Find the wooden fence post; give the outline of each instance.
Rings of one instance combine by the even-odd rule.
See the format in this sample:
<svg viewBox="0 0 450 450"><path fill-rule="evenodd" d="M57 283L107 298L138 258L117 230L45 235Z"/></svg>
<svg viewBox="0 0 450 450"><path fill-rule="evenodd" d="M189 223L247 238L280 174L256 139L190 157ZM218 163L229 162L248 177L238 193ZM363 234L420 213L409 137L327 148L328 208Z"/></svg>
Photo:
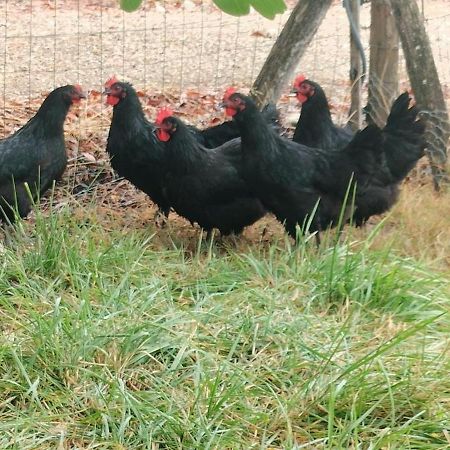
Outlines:
<svg viewBox="0 0 450 450"><path fill-rule="evenodd" d="M351 102L349 114L349 124L353 130L359 130L362 126L361 96L362 80L362 71L361 54L357 44L354 34L350 31L350 80L352 84L351 87ZM353 22L355 27L359 33L360 25L360 0L350 0L349 4Z"/></svg>
<svg viewBox="0 0 450 450"><path fill-rule="evenodd" d="M369 82L368 87L368 102L366 108L366 119L368 123L373 123L381 127L384 126L392 104L398 93L398 86L399 38L389 0L377 0L371 2L370 54Z"/></svg>
<svg viewBox="0 0 450 450"><path fill-rule="evenodd" d="M447 144L450 134L450 128L448 114L444 97L434 60L431 47L419 9L416 1L406 0L390 0L405 57L409 77L417 103L428 123L426 136L427 140L427 151L431 164L435 189L439 191L440 183L449 181L446 170L447 156Z"/></svg>
<svg viewBox="0 0 450 450"><path fill-rule="evenodd" d="M289 18L273 46L269 55L264 64L251 89L251 93L260 108L270 102L276 103L280 96L283 88L288 80L292 75L299 61L303 55L322 21L333 0L299 0L297 4L292 11Z"/></svg>

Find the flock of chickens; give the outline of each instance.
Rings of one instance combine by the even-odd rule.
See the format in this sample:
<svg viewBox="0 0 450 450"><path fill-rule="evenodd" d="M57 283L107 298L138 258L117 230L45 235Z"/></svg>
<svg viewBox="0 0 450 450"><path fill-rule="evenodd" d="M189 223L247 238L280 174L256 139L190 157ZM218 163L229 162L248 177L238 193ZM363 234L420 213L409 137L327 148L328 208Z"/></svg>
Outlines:
<svg viewBox="0 0 450 450"><path fill-rule="evenodd" d="M407 93L401 94L394 103L384 129L372 124L355 134L333 124L326 96L318 84L299 75L294 82L294 90L302 108L292 141L280 135L276 107L269 104L261 113L251 98L241 94L230 88L225 92L223 103L226 113L232 120L204 130L186 125L167 108L160 109L154 124L147 120L136 92L131 84L112 78L105 83L106 102L114 108L106 149L115 171L149 196L158 207L158 219L166 221L171 210L209 232L217 228L222 235L237 234L269 212L273 213L293 239L297 238L299 232L315 232L319 243L319 232L342 223L350 223L360 226L370 217L387 211L397 200L400 183L423 155L425 146L424 136L425 126ZM63 125L70 106L86 97L80 86L67 85L56 89L49 94L34 117L16 133L0 142L0 219L9 222L28 214L35 199L49 189L54 181L61 177L67 164Z"/></svg>

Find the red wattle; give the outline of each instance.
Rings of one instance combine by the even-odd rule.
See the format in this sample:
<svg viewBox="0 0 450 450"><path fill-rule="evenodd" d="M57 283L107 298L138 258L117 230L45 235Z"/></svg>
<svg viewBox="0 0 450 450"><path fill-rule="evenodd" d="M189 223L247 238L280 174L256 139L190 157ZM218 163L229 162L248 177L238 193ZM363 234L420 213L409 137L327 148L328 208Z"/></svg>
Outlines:
<svg viewBox="0 0 450 450"><path fill-rule="evenodd" d="M237 113L237 109L236 111L235 109L230 107L226 107L225 110L226 115L232 117Z"/></svg>
<svg viewBox="0 0 450 450"><path fill-rule="evenodd" d="M302 94L298 92L296 93L296 97L301 104L305 103L308 99L308 96Z"/></svg>
<svg viewBox="0 0 450 450"><path fill-rule="evenodd" d="M107 95L106 103L112 106L114 106L118 104L120 100L119 98L112 95Z"/></svg>
<svg viewBox="0 0 450 450"><path fill-rule="evenodd" d="M156 134L159 140L163 142L166 142L170 140L170 134L167 132L161 129L157 129Z"/></svg>

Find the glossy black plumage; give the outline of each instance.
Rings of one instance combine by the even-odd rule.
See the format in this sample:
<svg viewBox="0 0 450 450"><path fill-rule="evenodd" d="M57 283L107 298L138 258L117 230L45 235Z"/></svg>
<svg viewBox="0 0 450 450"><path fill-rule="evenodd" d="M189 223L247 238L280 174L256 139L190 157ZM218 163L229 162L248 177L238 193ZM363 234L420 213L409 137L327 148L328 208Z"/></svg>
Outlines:
<svg viewBox="0 0 450 450"><path fill-rule="evenodd" d="M385 158L390 183L400 183L414 167L419 159L424 155L424 151L426 144L424 137L425 129L425 123L422 119L418 119L419 111L416 105L410 107L410 99L408 93L404 92L394 102L387 120L386 126L383 129L383 151Z"/></svg>
<svg viewBox="0 0 450 450"><path fill-rule="evenodd" d="M266 208L275 214L293 238L296 234L296 225L303 226L311 219L310 231L319 231L337 224L347 189L351 181L356 184L356 205L362 203L369 187L378 188L377 178L381 172L383 178L390 176L384 150L391 137L384 135L377 126L369 126L358 132L346 147L340 151L332 151L312 148L301 145L278 136L264 122L251 99L240 94L232 94L227 103L227 107L236 111L234 118L239 127L242 138L243 172L244 177L250 187L260 199ZM345 217L350 218L350 208L348 206ZM420 147L420 136L414 145ZM419 133L422 126L417 125ZM315 215L311 216L316 207Z"/></svg>
<svg viewBox="0 0 450 450"><path fill-rule="evenodd" d="M227 121L220 124L204 129L203 130L193 126L187 126L194 135L197 141L206 148L215 148L233 139L240 137L238 126L232 121ZM279 116L275 104L268 104L262 109L262 114L266 122L278 129L279 125Z"/></svg>
<svg viewBox="0 0 450 450"><path fill-rule="evenodd" d="M165 149L167 160L167 173L165 183L167 195L174 210L192 223L197 223L208 232L217 227L223 236L232 233L238 234L247 226L252 224L264 215L265 211L260 201L251 194L240 173L241 163L240 143L238 139L226 143L222 146L212 149L207 149L197 142L187 126L180 119L173 117L167 117L163 123L171 128L170 138L165 144Z"/></svg>
<svg viewBox="0 0 450 450"><path fill-rule="evenodd" d="M109 155L112 167L121 176L125 178L138 188L147 194L165 216L169 216L170 204L164 193L162 184L165 172L164 153L162 145L155 136L155 126L147 120L135 90L129 83L117 82L108 87L105 94L117 98L118 102L114 105L113 114L108 137L106 150Z"/></svg>
<svg viewBox="0 0 450 450"><path fill-rule="evenodd" d="M329 107L328 101L324 92L320 85L310 80L305 80L304 83L308 83L315 92L302 105L301 113L294 132L293 141L303 145L319 148L326 150L333 150L340 149L346 146L355 134L347 127L338 127L333 123Z"/></svg>
<svg viewBox="0 0 450 450"><path fill-rule="evenodd" d="M382 138L382 144L380 150L382 161L380 168L375 172L368 183L360 188L355 204L356 207L353 220L356 225L362 225L372 216L386 212L394 205L398 198L401 183L423 155L426 144L424 137L425 127L424 121L418 118L419 111L416 106L410 107L410 96L405 92L398 97L394 102L387 120L386 126L381 130Z"/></svg>
<svg viewBox="0 0 450 450"><path fill-rule="evenodd" d="M424 123L417 120L418 111L416 107L409 108L410 100L408 94L404 93L397 98L392 107L386 126L382 129L383 139L383 144L381 148L383 163L371 179L370 183L360 186L356 201L353 222L358 226L364 224L371 216L383 213L391 208L398 198L399 190L399 185L423 154L424 145L423 141ZM320 85L310 80L303 80L301 85L305 84L310 94L302 104L301 114L295 130L293 140L298 143L331 151L339 150L345 147L355 135L348 127L343 128L335 126L332 120L326 95Z"/></svg>
<svg viewBox="0 0 450 450"><path fill-rule="evenodd" d="M163 145L155 136L155 125L147 120L136 92L131 84L114 80L108 86L105 92L109 98L116 99L111 104L115 103L106 149L110 157L111 164L115 171L149 196L152 201L158 206L160 213L167 217L170 211L171 204L164 191L163 186L166 170ZM226 123L202 131L190 126L189 128L195 140L213 147L216 142L226 142L237 135L237 126L231 122ZM277 113L275 107L271 106L267 111L267 118L272 120ZM239 145L233 151L238 152Z"/></svg>
<svg viewBox="0 0 450 450"><path fill-rule="evenodd" d="M49 94L34 117L18 131L0 142L0 220L14 221L15 217L14 209L17 208L17 214L21 217L25 217L31 209L34 200L52 186L53 182L61 177L67 164L63 127L66 116L73 101L77 101L84 96L78 86L67 85L56 89Z"/></svg>

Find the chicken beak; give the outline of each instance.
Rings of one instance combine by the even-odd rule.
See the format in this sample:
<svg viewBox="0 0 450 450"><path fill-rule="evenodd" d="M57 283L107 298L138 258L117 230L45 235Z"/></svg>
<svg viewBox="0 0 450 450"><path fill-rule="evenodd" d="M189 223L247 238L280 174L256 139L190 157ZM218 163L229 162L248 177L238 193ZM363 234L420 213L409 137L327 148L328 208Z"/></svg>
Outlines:
<svg viewBox="0 0 450 450"><path fill-rule="evenodd" d="M81 99L85 99L87 98L87 94L83 91L82 90L79 94L79 98Z"/></svg>
<svg viewBox="0 0 450 450"><path fill-rule="evenodd" d="M111 94L111 90L109 88L105 88L105 89L102 93L102 95L107 95Z"/></svg>

